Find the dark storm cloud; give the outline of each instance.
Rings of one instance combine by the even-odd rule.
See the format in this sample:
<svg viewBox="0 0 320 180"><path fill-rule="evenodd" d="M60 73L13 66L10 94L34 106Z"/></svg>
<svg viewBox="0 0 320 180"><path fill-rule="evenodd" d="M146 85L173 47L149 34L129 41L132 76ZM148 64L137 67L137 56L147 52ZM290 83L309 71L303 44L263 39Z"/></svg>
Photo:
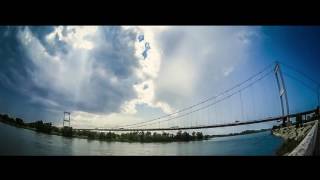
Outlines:
<svg viewBox="0 0 320 180"><path fill-rule="evenodd" d="M18 85L20 82L25 84L27 83L23 83L28 79L28 73L27 73L25 68L23 67L27 65L25 59L24 54L24 50L19 41L17 38L17 32L22 29L20 28L22 27L1 27L0 30L1 38L0 36L1 41L0 46L0 55L1 59L0 64L0 74L1 78L0 79L1 85L7 88L13 88L13 90L16 90L14 86Z"/></svg>
<svg viewBox="0 0 320 180"><path fill-rule="evenodd" d="M32 63L27 63L28 59L25 55L25 51L23 47L18 39L17 35L19 31L23 30L23 27L0 27L0 58L1 56L0 65L0 112L22 117L28 120L34 120L35 118L42 119L46 117L39 105L30 106L28 95L26 92L36 91L35 88L30 80L31 78L28 73L26 67L32 68ZM33 116L37 113L37 117Z"/></svg>
<svg viewBox="0 0 320 180"><path fill-rule="evenodd" d="M129 30L124 30L119 27L100 27L97 33L99 37L95 37L94 48L88 51L84 50L75 50L68 42L60 40L56 34L50 43L46 37L55 31L54 27L32 27L28 28L22 27L0 27L0 55L1 59L0 64L0 95L2 99L6 98L6 102L10 102L12 111L18 112L14 105L21 104L57 111L69 110L72 111L81 111L97 113L104 113L119 112L122 104L126 101L136 97L136 93L133 88L134 83L141 81L135 74L135 69L139 68L138 61L135 56L134 41L136 41L136 34ZM27 46L22 43L21 37L27 36L28 31L32 35L30 44ZM69 29L63 28L61 35L66 37L70 33L76 33L76 29ZM42 55L41 49L37 49L40 45L49 55ZM60 62L57 64L53 58L60 57ZM15 93L20 99L13 98ZM27 111L26 109L20 108L19 111ZM40 117L47 117L44 114Z"/></svg>

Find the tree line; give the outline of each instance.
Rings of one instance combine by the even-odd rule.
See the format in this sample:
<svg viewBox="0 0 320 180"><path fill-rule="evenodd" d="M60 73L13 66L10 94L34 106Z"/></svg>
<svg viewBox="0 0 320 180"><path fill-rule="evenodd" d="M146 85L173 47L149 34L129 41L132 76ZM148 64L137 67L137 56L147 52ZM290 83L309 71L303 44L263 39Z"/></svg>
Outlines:
<svg viewBox="0 0 320 180"><path fill-rule="evenodd" d="M192 141L208 139L210 137L201 133L203 132L192 132L192 135L187 132L178 131L176 134L166 133L167 132L158 133L156 132L152 133L148 131L146 132L142 131L136 132L131 132L118 134L113 132L98 132L82 130L75 130L73 135L75 136L86 137L89 139L97 139L105 141L112 141L133 142L163 142L184 141Z"/></svg>
<svg viewBox="0 0 320 180"><path fill-rule="evenodd" d="M141 131L139 132L131 132L118 134L113 132L100 132L81 130L76 130L71 127L64 127L60 128L52 125L52 123L44 123L42 120L29 123L24 123L23 119L17 118L12 118L5 114L4 115L0 114L0 121L4 123L18 127L26 128L40 132L50 134L54 134L63 136L68 137L79 137L83 138L100 140L105 141L109 141L132 142L163 142L186 141L193 141L209 139L210 137L207 135L203 135L202 132L193 132L190 134L186 132L179 131L175 134L168 133L164 132L160 133L154 132L155 133Z"/></svg>

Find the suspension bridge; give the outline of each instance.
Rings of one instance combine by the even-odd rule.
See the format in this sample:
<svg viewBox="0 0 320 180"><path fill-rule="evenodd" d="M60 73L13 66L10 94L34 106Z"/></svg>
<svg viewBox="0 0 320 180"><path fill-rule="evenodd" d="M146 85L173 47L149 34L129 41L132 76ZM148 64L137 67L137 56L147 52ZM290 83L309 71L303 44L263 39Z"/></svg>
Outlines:
<svg viewBox="0 0 320 180"><path fill-rule="evenodd" d="M238 84L212 97L207 98L197 103L168 114L152 119L135 123L120 125L116 127L108 128L80 128L76 130L101 131L169 131L218 128L223 128L265 123L281 124L284 126L291 123L298 116L303 116L305 121L309 120L312 117L318 117L319 113L319 102L320 104L319 89L320 86L318 82L304 73L291 66L279 62L275 62L267 66L259 72ZM300 101L294 100L290 105L288 90L291 88L293 99L300 97ZM287 83L289 80L297 86L288 88Z"/></svg>

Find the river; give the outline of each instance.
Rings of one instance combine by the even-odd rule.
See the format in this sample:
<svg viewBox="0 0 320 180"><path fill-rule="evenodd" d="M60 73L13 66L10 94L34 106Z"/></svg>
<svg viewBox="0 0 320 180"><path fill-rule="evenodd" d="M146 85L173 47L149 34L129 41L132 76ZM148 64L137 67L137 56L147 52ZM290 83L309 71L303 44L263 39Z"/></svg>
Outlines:
<svg viewBox="0 0 320 180"><path fill-rule="evenodd" d="M207 155L226 156L224 155L257 156L267 156L274 155L276 150L281 144L283 141L281 138L271 135L270 131L261 132L259 133L235 136L214 138L204 141L182 142L160 143L137 143L115 142L104 142L100 141L75 138L69 138L53 135L49 135L7 125L0 122L0 155L46 155L50 156L57 155L67 156L72 155L132 155L140 155L144 156L155 155L167 156L168 155L201 155L199 156Z"/></svg>

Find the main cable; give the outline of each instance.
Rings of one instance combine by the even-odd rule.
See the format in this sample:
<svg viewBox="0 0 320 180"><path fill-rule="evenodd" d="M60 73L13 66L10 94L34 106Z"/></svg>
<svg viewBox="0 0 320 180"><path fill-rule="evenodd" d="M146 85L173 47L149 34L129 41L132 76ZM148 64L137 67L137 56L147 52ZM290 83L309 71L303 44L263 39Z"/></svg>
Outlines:
<svg viewBox="0 0 320 180"><path fill-rule="evenodd" d="M173 113L168 114L160 117L145 121L132 124L124 125L119 127L128 127L137 125L151 122L165 118L182 112L188 110L205 103L209 101L217 98L225 94L238 87L239 87L249 81L253 79L264 72L274 64L273 62L272 64L270 64L254 75L250 77L246 80L240 83L229 89L222 92L217 95L206 99L198 103L188 107L184 108Z"/></svg>

